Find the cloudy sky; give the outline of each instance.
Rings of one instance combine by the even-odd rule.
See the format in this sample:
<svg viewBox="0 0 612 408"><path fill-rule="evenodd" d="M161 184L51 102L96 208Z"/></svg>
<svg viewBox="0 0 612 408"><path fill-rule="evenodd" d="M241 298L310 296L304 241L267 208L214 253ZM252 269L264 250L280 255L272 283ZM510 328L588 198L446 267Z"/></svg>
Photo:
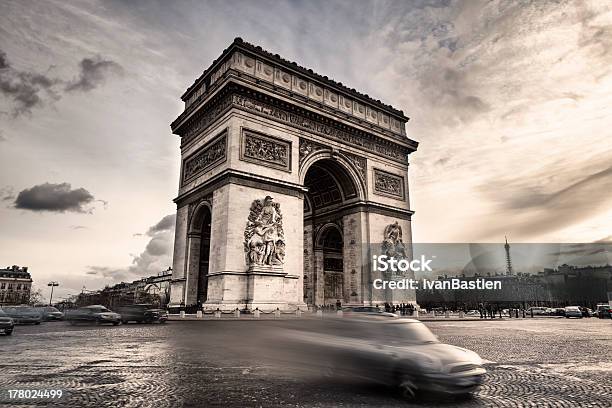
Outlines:
<svg viewBox="0 0 612 408"><path fill-rule="evenodd" d="M322 2L184 1L4 1L0 7L0 265L29 265L39 288L52 279L61 282L60 296L157 272L170 266L174 206L179 174L179 141L168 125L183 109L179 96L225 47L237 36L402 109L410 118L408 135L422 144L411 158L411 200L414 211L414 240L420 242L500 242L506 233L513 242L588 242L612 240L612 6L606 1L503 2L499 1L348 1Z"/></svg>

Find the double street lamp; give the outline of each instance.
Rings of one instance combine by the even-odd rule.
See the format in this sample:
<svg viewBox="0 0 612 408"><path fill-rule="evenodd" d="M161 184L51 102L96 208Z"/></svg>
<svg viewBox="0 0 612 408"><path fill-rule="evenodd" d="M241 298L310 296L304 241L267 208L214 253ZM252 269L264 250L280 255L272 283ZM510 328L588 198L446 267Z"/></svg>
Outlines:
<svg viewBox="0 0 612 408"><path fill-rule="evenodd" d="M54 287L59 286L59 283L55 281L52 281L48 283L49 284L47 285L51 287L51 291L49 305L50 306L52 305L53 289Z"/></svg>

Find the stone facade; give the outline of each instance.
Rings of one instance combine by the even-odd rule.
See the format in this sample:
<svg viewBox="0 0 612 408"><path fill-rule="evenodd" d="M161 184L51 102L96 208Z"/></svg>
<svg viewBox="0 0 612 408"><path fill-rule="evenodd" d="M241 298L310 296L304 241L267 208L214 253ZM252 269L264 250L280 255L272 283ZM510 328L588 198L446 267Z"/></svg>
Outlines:
<svg viewBox="0 0 612 408"><path fill-rule="evenodd" d="M13 265L5 268L0 268L0 305L13 305L26 304L29 302L31 289L32 279L27 267L21 267Z"/></svg>
<svg viewBox="0 0 612 408"><path fill-rule="evenodd" d="M380 246L384 239L384 226L400 223L404 242L409 248L411 240L409 198L407 180L408 156L419 145L405 135L406 118L402 112L242 41L237 38L184 94L185 110L172 124L172 130L181 137L182 170L178 197L171 297L170 307L202 307L206 309L291 309L339 301L344 304L367 304L372 301L370 291L372 276L369 264L372 248Z"/></svg>

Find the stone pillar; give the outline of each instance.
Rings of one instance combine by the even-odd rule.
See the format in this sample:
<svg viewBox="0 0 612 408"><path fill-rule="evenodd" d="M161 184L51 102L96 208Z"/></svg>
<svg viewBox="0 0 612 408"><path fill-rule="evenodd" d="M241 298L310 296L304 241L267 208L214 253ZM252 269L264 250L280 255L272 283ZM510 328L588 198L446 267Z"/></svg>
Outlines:
<svg viewBox="0 0 612 408"><path fill-rule="evenodd" d="M186 272L186 259L185 259L187 243L188 215L188 206L186 205L177 209L174 246L173 267L173 271L170 292L170 301L168 307L172 310L179 308L184 300L184 295Z"/></svg>
<svg viewBox="0 0 612 408"><path fill-rule="evenodd" d="M315 249L314 252L314 265L313 263L314 269L314 304L318 306L320 305L324 305L325 301L325 285L324 262L324 251L321 249Z"/></svg>
<svg viewBox="0 0 612 408"><path fill-rule="evenodd" d="M185 295L185 306L197 305L197 298L199 274L200 260L200 249L201 237L199 234L189 233L187 240L187 250L188 252L186 270Z"/></svg>
<svg viewBox="0 0 612 408"><path fill-rule="evenodd" d="M205 304L206 309L232 310L237 308L268 310L272 309L293 310L298 306L305 307L303 300L303 202L298 194L293 195L250 186L229 183L215 190L213 197L213 205L215 212L213 218L209 269L208 298ZM262 265L252 266L245 248L245 230L250 218L255 219L257 215L251 214L253 201L262 200L267 196L272 197L274 201L280 205L285 246L285 256L282 265Z"/></svg>
<svg viewBox="0 0 612 408"><path fill-rule="evenodd" d="M367 296L366 287L367 283L368 269L369 265L367 261L368 251L367 239L363 237L366 226L366 215L363 211L343 216L343 237L344 241L343 256L344 278L344 303L351 305L362 305L368 303L366 300Z"/></svg>

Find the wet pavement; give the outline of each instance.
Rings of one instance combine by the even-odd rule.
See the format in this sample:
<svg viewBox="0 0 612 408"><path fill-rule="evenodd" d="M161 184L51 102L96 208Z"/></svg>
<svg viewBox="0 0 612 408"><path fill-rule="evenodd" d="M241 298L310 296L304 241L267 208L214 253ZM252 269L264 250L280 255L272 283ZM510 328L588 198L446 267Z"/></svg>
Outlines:
<svg viewBox="0 0 612 408"><path fill-rule="evenodd" d="M148 407L207 406L242 407L297 406L318 407L359 406L528 407L612 407L612 321L595 319L527 319L496 321L443 321L426 323L442 341L476 351L487 361L488 372L485 384L472 399L464 401L440 401L428 399L408 404L391 388L355 380L306 377L273 366L253 349L251 340L254 333L281 322L247 321L175 321L162 325L70 326L63 322L51 322L36 326L17 326L13 336L0 335L0 405L14 407L37 406ZM60 399L9 399L8 390L43 390L63 390Z"/></svg>

